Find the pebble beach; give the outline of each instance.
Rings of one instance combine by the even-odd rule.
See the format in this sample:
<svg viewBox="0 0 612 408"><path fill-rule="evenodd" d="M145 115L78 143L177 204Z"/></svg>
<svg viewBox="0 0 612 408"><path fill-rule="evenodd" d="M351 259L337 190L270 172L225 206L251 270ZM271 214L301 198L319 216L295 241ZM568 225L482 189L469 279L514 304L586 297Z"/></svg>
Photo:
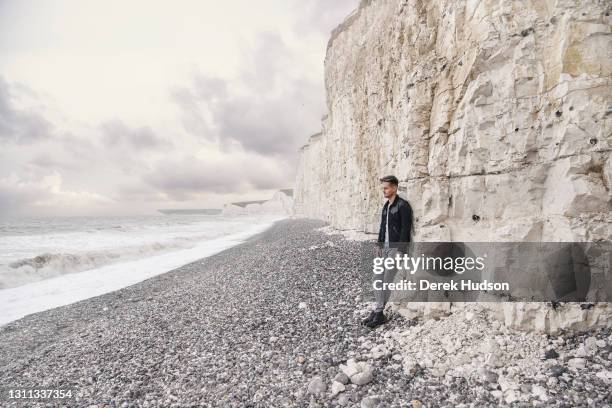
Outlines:
<svg viewBox="0 0 612 408"><path fill-rule="evenodd" d="M480 315L476 306L473 310L437 320L408 320L389 310L390 322L374 330L359 325L372 300L363 289L366 278L359 272L360 244L321 230L326 225L320 221L293 219L280 221L244 243L121 290L29 316L0 327L0 383L5 387L38 387L71 389L76 392L73 400L45 402L2 400L0 406L151 407L324 407L521 406L610 406L612 399L610 392L612 349L609 328L554 336L513 331Z"/></svg>

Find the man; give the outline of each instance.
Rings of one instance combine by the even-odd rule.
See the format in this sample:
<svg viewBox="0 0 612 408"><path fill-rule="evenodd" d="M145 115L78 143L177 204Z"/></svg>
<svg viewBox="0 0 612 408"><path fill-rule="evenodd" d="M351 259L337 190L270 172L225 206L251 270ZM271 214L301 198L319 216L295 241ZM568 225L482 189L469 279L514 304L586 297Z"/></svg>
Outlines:
<svg viewBox="0 0 612 408"><path fill-rule="evenodd" d="M394 176L386 176L380 179L384 196L387 200L383 207L377 245L376 256L395 258L398 253L402 256L407 251L413 227L413 214L410 203L397 195L398 185L398 179ZM388 321L383 312L390 295L390 289L374 290L376 304L374 309L367 318L361 322L372 329ZM380 275L375 275L374 279L389 283L393 282L396 272L396 268L388 268Z"/></svg>

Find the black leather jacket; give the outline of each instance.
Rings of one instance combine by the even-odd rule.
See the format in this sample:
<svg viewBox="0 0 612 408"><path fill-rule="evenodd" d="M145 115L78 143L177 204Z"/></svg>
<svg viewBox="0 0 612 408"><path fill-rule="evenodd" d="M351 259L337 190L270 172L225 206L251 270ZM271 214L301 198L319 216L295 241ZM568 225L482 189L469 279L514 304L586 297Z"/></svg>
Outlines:
<svg viewBox="0 0 612 408"><path fill-rule="evenodd" d="M408 242L410 242L413 225L413 213L410 204L404 199L397 195L394 201L389 208L389 201L387 201L383 207L378 238L378 244L381 248L385 240L387 209L389 212L389 217L388 221L389 227L389 246L394 247L405 253L407 252Z"/></svg>

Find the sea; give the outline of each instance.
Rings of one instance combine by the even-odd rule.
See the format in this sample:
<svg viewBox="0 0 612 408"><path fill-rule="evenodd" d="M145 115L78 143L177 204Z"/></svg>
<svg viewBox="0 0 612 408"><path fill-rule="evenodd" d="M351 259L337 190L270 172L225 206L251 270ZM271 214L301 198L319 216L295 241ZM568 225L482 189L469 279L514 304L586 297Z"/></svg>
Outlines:
<svg viewBox="0 0 612 408"><path fill-rule="evenodd" d="M238 244L263 231L285 216L275 215L237 216L192 214L162 214L146 216L76 217L27 217L0 219L0 326L30 314L68 304L123 288L197 260L213 255Z"/></svg>

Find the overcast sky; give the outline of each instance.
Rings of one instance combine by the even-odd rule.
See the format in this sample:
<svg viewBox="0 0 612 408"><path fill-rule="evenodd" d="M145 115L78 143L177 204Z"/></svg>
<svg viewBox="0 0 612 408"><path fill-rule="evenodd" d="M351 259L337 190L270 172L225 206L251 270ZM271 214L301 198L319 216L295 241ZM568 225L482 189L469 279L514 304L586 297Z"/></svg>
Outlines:
<svg viewBox="0 0 612 408"><path fill-rule="evenodd" d="M265 0L258 2L237 0L151 1L130 0L68 1L0 0L0 215L110 215L153 214L157 208L218 208L227 201L268 198L275 189L293 187L297 149L320 128L320 118L325 112L323 62L329 33L358 5L358 0Z"/></svg>

